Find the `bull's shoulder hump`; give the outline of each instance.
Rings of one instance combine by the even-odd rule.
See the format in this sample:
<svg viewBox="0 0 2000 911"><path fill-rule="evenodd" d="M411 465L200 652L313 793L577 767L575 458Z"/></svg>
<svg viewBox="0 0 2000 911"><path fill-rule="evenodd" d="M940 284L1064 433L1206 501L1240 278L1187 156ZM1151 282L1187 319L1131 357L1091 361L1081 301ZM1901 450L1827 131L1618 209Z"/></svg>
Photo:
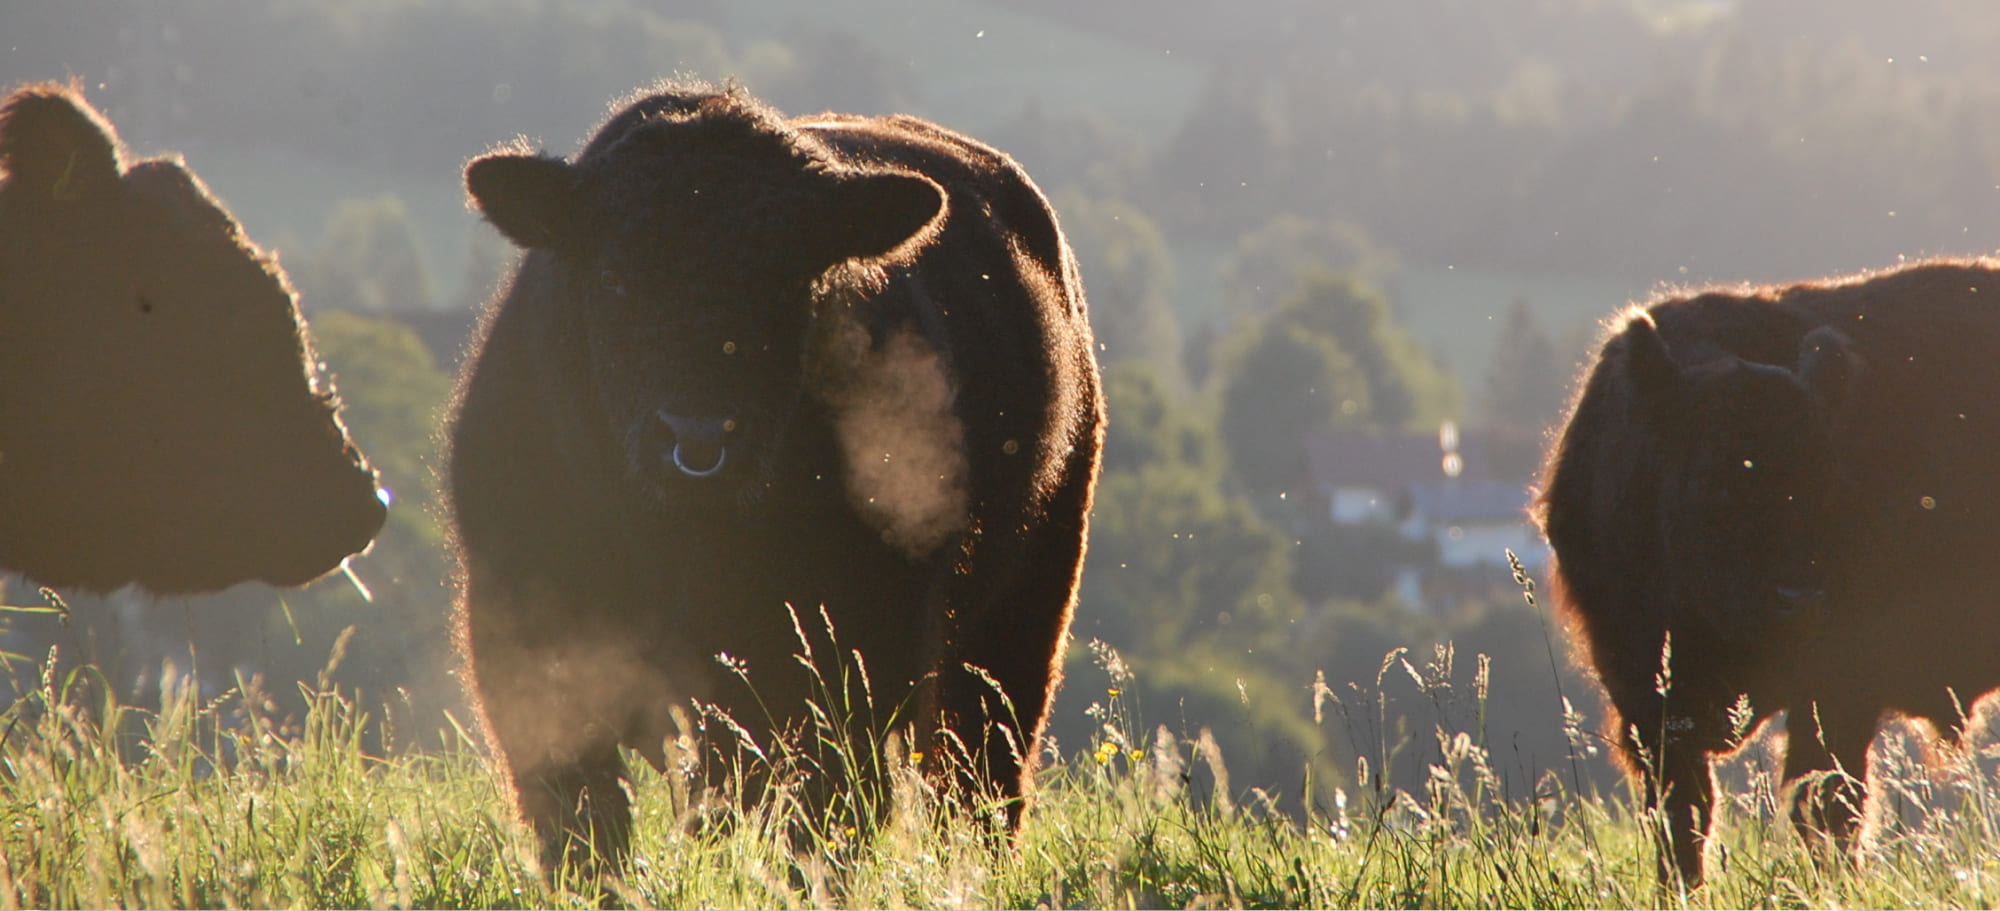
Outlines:
<svg viewBox="0 0 2000 911"><path fill-rule="evenodd" d="M1052 206L1019 163L1005 152L935 123L908 115L877 117L825 114L794 121L794 126L817 137L839 163L855 167L893 167L919 172L942 184L959 208L973 202L976 211L997 221L999 228L1015 236L1023 248L1055 274L1063 274L1066 248Z"/></svg>
<svg viewBox="0 0 2000 911"><path fill-rule="evenodd" d="M1007 155L973 138L921 118L902 114L874 117L828 113L795 120L792 125L814 135L827 144L836 157L852 164L864 165L871 160L896 162L915 167L941 167L947 170L961 169L973 172L1000 171L1015 167Z"/></svg>

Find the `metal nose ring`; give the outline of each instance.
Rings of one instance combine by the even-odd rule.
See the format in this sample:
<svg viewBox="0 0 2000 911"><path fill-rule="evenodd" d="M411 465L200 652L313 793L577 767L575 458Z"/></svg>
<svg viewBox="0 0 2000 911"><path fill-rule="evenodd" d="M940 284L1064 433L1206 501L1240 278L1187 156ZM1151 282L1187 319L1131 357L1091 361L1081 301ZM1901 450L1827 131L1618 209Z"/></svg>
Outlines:
<svg viewBox="0 0 2000 911"><path fill-rule="evenodd" d="M671 455L672 461L675 467L687 476L701 478L712 476L721 470L726 462L727 448L718 448L716 460L713 465L701 471L691 467L682 460L680 443L676 442Z"/></svg>
<svg viewBox="0 0 2000 911"><path fill-rule="evenodd" d="M728 441L735 428L734 418L708 418L677 415L662 410L655 413L657 418L674 437L670 459L675 468L689 478L707 478L721 471L726 463ZM685 445L690 442L696 443L690 451Z"/></svg>

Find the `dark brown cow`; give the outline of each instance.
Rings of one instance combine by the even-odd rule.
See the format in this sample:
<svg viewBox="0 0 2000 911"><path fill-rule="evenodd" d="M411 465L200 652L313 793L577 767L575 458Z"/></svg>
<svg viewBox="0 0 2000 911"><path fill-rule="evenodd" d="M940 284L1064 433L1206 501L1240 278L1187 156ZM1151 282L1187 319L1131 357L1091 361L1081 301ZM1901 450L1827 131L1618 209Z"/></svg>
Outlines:
<svg viewBox="0 0 2000 911"><path fill-rule="evenodd" d="M178 160L156 159L126 165L113 130L73 89L44 83L19 89L0 107L0 346L0 565L46 584L106 591L133 583L158 593L212 591L254 579L289 586L313 580L368 546L387 514L373 473L340 424L332 391L318 380L291 290L277 265L246 239L233 219Z"/></svg>
<svg viewBox="0 0 2000 911"><path fill-rule="evenodd" d="M1867 749L1887 712L1951 725L1958 719L1953 694L1967 702L2000 682L2000 262L1929 261L1881 274L1787 286L1718 291L1663 300L1623 316L1605 346L1544 469L1538 516L1557 557L1555 597L1610 702L1606 729L1635 775L1655 768L1666 793L1648 784L1648 802L1666 807L1674 848L1661 873L1700 881L1702 844L1714 805L1708 757L1731 743L1727 709L1743 693L1758 716L1787 710L1791 738L1784 777L1795 784L1793 816L1804 834L1845 844L1855 830ZM1671 635L1671 674L1663 699L1656 676Z"/></svg>
<svg viewBox="0 0 2000 911"><path fill-rule="evenodd" d="M757 739L805 720L809 688L787 604L813 627L822 604L844 646L863 655L879 719L915 720L919 748L935 758L963 744L978 782L1020 799L1058 678L1101 443L1102 404L1082 290L1053 211L1011 158L962 136L912 118L863 119L833 115L786 121L738 91L672 85L622 107L573 161L520 153L488 154L468 167L469 193L491 222L528 252L485 321L478 350L463 374L451 432L450 491L466 587L456 623L491 746L509 765L518 803L553 857L570 838L612 860L625 853L629 821L619 744L662 764L669 707L695 699L725 707ZM759 700L717 660L746 665Z"/></svg>

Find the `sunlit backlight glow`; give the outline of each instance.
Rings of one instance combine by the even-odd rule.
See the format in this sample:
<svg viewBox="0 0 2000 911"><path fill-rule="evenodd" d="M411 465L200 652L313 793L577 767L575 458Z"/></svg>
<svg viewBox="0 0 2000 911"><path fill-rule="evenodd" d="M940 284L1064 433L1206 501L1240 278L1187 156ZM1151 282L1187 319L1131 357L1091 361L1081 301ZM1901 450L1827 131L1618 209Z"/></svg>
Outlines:
<svg viewBox="0 0 2000 911"><path fill-rule="evenodd" d="M352 586L366 603L373 603L372 591L359 578L352 568L351 563L351 558L341 560L340 570Z"/></svg>

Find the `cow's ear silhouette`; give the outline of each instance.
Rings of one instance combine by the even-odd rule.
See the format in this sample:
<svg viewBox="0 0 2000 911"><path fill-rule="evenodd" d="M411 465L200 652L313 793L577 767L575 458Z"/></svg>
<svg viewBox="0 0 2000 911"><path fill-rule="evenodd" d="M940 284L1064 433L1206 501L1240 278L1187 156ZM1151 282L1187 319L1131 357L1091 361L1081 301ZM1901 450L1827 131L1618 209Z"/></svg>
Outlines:
<svg viewBox="0 0 2000 911"><path fill-rule="evenodd" d="M1843 400L1863 365L1851 339L1832 327L1821 326L1806 334L1800 343L1798 364L1795 371L1801 383L1822 403L1833 404Z"/></svg>
<svg viewBox="0 0 2000 911"><path fill-rule="evenodd" d="M582 203L575 168L558 158L520 153L493 153L474 159L465 170L468 193L490 223L515 244L525 249L557 249L579 237Z"/></svg>
<svg viewBox="0 0 2000 911"><path fill-rule="evenodd" d="M119 181L121 166L116 135L111 125L73 90L53 83L24 87L0 103L0 165L8 173L10 186L26 188L25 198L71 202L111 192Z"/></svg>
<svg viewBox="0 0 2000 911"><path fill-rule="evenodd" d="M1680 376L1680 367L1673 359L1649 314L1641 313L1628 322L1624 334L1626 340L1628 377L1638 395L1645 401L1655 403L1663 401L1671 394Z"/></svg>
<svg viewBox="0 0 2000 911"><path fill-rule="evenodd" d="M807 244L833 260L881 258L895 252L913 239L925 235L944 210L946 198L943 189L931 179L916 174L886 173L844 174L835 179L823 203L826 207L807 229L819 234Z"/></svg>

